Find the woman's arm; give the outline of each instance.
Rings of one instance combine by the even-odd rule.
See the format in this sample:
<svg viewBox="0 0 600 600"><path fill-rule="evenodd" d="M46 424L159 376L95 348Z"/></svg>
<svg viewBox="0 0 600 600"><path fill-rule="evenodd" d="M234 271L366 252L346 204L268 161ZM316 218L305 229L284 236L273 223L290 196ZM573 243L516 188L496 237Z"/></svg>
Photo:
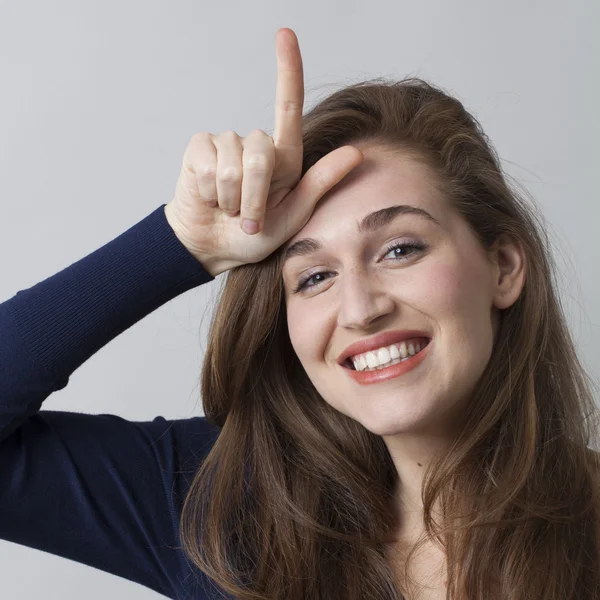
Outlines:
<svg viewBox="0 0 600 600"><path fill-rule="evenodd" d="M43 402L52 392L65 388L72 373L104 345L164 303L187 290L213 279L179 241L165 218L164 204L111 242L58 273L0 304L0 538L68 558L132 580L173 598L177 587L190 580L178 544L178 515L191 477L219 433L202 417L171 421L158 417L148 422L133 422L114 415L39 410Z"/></svg>

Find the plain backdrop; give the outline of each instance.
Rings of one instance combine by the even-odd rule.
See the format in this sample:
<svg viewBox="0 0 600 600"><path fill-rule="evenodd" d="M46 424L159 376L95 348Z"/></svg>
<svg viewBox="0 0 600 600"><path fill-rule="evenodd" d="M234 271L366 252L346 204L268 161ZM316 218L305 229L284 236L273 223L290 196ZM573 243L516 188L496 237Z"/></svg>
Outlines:
<svg viewBox="0 0 600 600"><path fill-rule="evenodd" d="M499 152L505 170L529 190L548 221L561 282L561 294L583 362L597 381L600 370L600 200L599 196L600 4L597 0L506 0L497 3L478 0L397 1L205 2L186 0L0 1L0 199L0 302L43 280L115 238L173 196L184 150L193 133L207 131L216 134L231 129L246 137L255 127L273 134L276 67L274 36L279 27L291 27L299 38L305 68L305 112L322 97L347 84L374 77L400 78L410 74L422 77L456 95L480 121ZM182 418L203 414L198 384L209 318L225 274L213 282L180 295L109 343L75 372L66 388L46 399L44 409L116 414L129 419ZM7 600L104 600L108 598L148 599L161 596L139 585L87 566L0 540L1 597Z"/></svg>

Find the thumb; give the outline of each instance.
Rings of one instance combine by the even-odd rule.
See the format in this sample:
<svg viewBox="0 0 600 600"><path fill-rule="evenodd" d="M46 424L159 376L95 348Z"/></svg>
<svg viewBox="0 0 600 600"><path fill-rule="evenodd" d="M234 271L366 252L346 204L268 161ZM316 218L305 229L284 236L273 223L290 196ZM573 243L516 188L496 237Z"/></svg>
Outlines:
<svg viewBox="0 0 600 600"><path fill-rule="evenodd" d="M364 161L364 156L358 148L351 146L343 146L332 151L323 157L308 170L294 189L279 206L285 213L288 228L293 231L289 232L288 239L302 228L309 220L319 200L351 171Z"/></svg>

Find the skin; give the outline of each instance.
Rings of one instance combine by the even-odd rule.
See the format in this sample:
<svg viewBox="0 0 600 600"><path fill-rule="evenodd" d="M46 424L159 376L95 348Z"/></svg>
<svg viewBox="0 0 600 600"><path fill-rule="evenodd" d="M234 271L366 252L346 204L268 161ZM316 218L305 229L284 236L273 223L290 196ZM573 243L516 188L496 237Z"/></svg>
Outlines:
<svg viewBox="0 0 600 600"><path fill-rule="evenodd" d="M415 539L422 530L421 473L435 451L447 447L453 436L453 413L468 404L478 380L490 358L498 324L498 311L515 303L525 283L525 258L521 246L503 237L490 253L495 263L488 263L484 250L463 219L455 213L448 201L436 195L426 168L405 156L366 142L353 145L363 152L366 160L323 196L306 225L289 240L289 244L307 236L320 239L326 249L305 257L295 257L286 262L282 273L285 289L289 335L295 351L311 381L326 402L384 439L398 473L397 510L403 515L400 538ZM419 366L399 377L371 385L360 385L352 380L337 362L337 357L350 344L387 330L417 329L429 332L433 343L428 356ZM418 216L404 215L375 233L357 234L355 223L369 212L396 204L407 204L427 210L442 223L442 229ZM426 242L426 250L385 251L394 242ZM304 292L292 293L304 274L325 271L324 275L310 281Z"/></svg>

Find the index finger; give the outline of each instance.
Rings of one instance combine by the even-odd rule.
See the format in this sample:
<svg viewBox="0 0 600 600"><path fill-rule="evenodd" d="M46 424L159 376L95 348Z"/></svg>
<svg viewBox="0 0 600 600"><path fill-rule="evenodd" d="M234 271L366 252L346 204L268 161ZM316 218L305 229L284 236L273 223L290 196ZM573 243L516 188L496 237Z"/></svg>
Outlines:
<svg viewBox="0 0 600 600"><path fill-rule="evenodd" d="M277 168L282 168L283 172L296 171L300 172L302 163L302 115L304 99L304 89L303 66L298 40L294 32L288 28L282 28L277 31L275 38L278 69L276 96L274 137L274 144L278 158Z"/></svg>

